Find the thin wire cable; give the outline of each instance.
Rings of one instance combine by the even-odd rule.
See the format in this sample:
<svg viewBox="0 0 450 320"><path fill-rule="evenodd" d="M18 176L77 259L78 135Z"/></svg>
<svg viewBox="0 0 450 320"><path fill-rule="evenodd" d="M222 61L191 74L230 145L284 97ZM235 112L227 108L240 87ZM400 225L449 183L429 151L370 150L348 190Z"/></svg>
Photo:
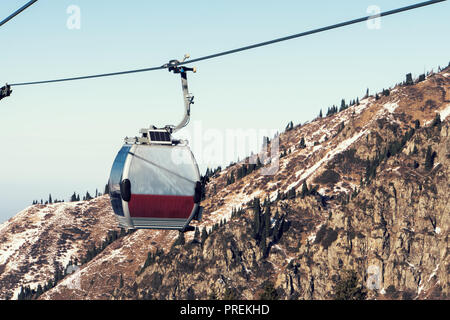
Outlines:
<svg viewBox="0 0 450 320"><path fill-rule="evenodd" d="M231 50L202 57L183 62L179 64L182 65L210 59L239 52L256 48L280 42L302 37L326 31L370 20L399 13L442 2L447 0L432 0L392 10L378 14L364 17L348 21L325 27L304 32L280 38L247 46Z"/></svg>
<svg viewBox="0 0 450 320"><path fill-rule="evenodd" d="M69 81L71 81L89 79L96 78L113 76L129 74L134 73L145 72L163 69L167 68L163 66L159 66L161 67L156 67L140 69L126 71L109 73L92 75L67 78L40 81L28 82L10 84L10 86L18 86L33 85L51 83Z"/></svg>
<svg viewBox="0 0 450 320"><path fill-rule="evenodd" d="M9 21L22 12L32 5L39 0L33 0L31 1L30 1L26 4L17 10L12 14L0 22L0 27Z"/></svg>
<svg viewBox="0 0 450 320"><path fill-rule="evenodd" d="M362 22L411 10L446 1L448 0L431 0L400 8L384 12L374 15L360 18L312 30L284 37L247 46L197 58L179 63L179 65L183 65L215 58L218 57L256 48L269 45L280 42L302 37L350 25ZM165 69L168 67L164 65L163 66L140 69L118 72L100 74L85 76L74 77L58 79L29 82L15 83L10 84L10 86L18 86L33 85L69 81L97 78L121 75Z"/></svg>

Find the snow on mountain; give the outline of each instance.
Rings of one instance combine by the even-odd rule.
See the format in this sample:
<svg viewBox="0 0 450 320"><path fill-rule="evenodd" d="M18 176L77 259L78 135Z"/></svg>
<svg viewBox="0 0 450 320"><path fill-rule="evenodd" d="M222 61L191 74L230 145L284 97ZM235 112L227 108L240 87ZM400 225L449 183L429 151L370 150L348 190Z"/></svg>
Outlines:
<svg viewBox="0 0 450 320"><path fill-rule="evenodd" d="M116 222L110 211L108 197L102 197L90 201L82 202L60 203L45 205L36 205L29 207L4 223L0 227L0 288L1 286L0 299L16 298L21 286L28 286L35 290L38 285L44 286L48 281L52 280L57 267L65 268L71 260L83 256L92 245L100 243L106 236L109 230L115 230Z"/></svg>
<svg viewBox="0 0 450 320"><path fill-rule="evenodd" d="M382 150L378 149L380 142L399 139L401 133L413 127L416 119L422 124L430 123L438 111L443 122L450 113L450 106L445 98L449 87L447 73L430 75L426 81L412 86L398 86L391 91L389 96L381 96L378 100L371 96L361 100L359 104L328 117L318 118L280 134L280 150L286 150L285 156L278 153L265 158L267 166L279 159L279 166L273 175L262 175L260 168L228 185L228 177L236 172L248 159L224 169L212 177L207 187L203 220L192 225L210 230L224 220L230 220L232 209L247 208L252 199L259 197L262 201L268 197L274 201L293 189L300 193L303 181L311 188L314 184L321 196L338 199L349 196L359 187L365 173L367 159L372 159ZM0 298L16 298L21 286L29 286L34 289L52 279L57 267L66 267L69 262L83 257L92 246L100 244L107 236L109 230L118 230L107 195L87 202L63 203L31 206L0 226ZM134 297L140 294L121 289L122 282L126 288L135 288L137 279L149 253L158 250L169 252L173 243L179 236L178 231L148 230L138 230L109 244L105 249L42 295L40 299L108 299ZM306 199L299 204L302 211L312 213L311 217L299 217L305 225L314 224L311 229L299 239L313 245L329 221L332 211L310 212L319 205L315 199ZM286 267L284 263L295 259L295 252L277 243L275 249L283 259L272 260L271 264L281 274ZM376 172L384 178L394 173L396 179L411 175L409 167L396 164ZM436 226L433 233L441 237L448 231L448 226ZM336 230L345 228L344 222L337 221ZM161 265L159 272L163 276L169 267ZM249 274L254 274L249 264L242 267ZM186 242L193 239L193 233L186 233ZM334 209L341 203L333 202L329 205ZM307 147L299 146L303 137ZM413 150L413 142L404 149ZM389 131L390 137L380 136ZM338 258L329 256L330 261ZM426 291L424 286L419 294ZM186 285L181 279L180 285ZM394 226L395 231L401 227Z"/></svg>

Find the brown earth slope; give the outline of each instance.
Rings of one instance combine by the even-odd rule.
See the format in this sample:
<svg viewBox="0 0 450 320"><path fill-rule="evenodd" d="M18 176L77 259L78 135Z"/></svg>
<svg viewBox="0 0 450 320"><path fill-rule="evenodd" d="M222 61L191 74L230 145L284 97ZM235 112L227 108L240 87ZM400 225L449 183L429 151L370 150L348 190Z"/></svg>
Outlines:
<svg viewBox="0 0 450 320"><path fill-rule="evenodd" d="M448 259L450 131L449 127L450 101L450 72L448 68L440 73L427 75L426 80L410 86L398 85L387 95L379 94L379 99L371 96L339 113L297 126L279 136L281 153L273 153L261 161L267 167L279 161L278 169L271 175L262 175L262 167L240 176L238 171L248 162L248 158L215 174L207 185L204 220L196 225L205 235L186 233L182 245L177 231L139 230L114 241L92 259L42 295L41 299L254 299L269 297L283 299L332 299L347 270L354 270L369 299L448 298ZM71 244L63 249L57 245L53 251L65 252L61 258L54 254L41 264L50 270L45 274L23 269L8 279L0 271L0 282L17 294L19 286L27 283L35 287L38 283L48 281L54 261L64 263L79 256L84 249L76 249L72 239ZM22 265L31 265L29 246L19 245L11 228L33 229L31 224L19 219L0 226L0 259L3 250L9 254L0 265L3 270L20 270L15 266L19 256L27 257ZM106 237L108 228L115 226L106 196L92 201L97 207L93 212L98 220L95 224L86 222L84 231L92 241L100 241ZM38 226L45 225L42 212L36 219ZM46 232L58 235L63 231L59 230ZM28 236L40 239L41 233ZM234 183L228 183L232 175L236 178ZM43 210L37 206L26 210ZM101 231L93 227L103 225ZM303 137L306 146L300 145ZM89 203L78 204L90 207Z"/></svg>

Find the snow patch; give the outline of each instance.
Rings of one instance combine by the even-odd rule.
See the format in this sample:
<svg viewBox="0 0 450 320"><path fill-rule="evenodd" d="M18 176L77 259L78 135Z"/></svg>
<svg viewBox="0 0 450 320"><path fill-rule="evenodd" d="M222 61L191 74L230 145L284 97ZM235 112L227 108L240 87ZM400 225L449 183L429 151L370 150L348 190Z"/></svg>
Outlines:
<svg viewBox="0 0 450 320"><path fill-rule="evenodd" d="M362 100L361 100L359 105L356 105L354 106L354 110L355 114L359 114L365 109L369 106L371 101L367 98Z"/></svg>
<svg viewBox="0 0 450 320"><path fill-rule="evenodd" d="M417 294L420 295L424 288L424 285L423 284L419 286Z"/></svg>
<svg viewBox="0 0 450 320"><path fill-rule="evenodd" d="M308 178L312 174L323 164L334 158L336 155L341 153L346 150L355 142L362 136L368 132L367 128L366 130L361 131L357 134L352 137L341 142L338 146L327 153L322 159L317 162L311 167L304 171L304 169L300 170L296 173L296 178L300 175L299 179L295 182L289 185L285 191L286 193L290 189L297 186L300 182Z"/></svg>
<svg viewBox="0 0 450 320"><path fill-rule="evenodd" d="M438 269L439 269L440 263L439 263L430 275L428 279L428 282L432 280L431 279L435 276Z"/></svg>
<svg viewBox="0 0 450 320"><path fill-rule="evenodd" d="M450 104L446 104L448 105L444 109L439 112L440 114L441 121L445 120L450 114Z"/></svg>
<svg viewBox="0 0 450 320"><path fill-rule="evenodd" d="M393 102L395 103L388 103L384 104L383 108L387 110L391 113L393 113L398 107L399 106L397 102Z"/></svg>

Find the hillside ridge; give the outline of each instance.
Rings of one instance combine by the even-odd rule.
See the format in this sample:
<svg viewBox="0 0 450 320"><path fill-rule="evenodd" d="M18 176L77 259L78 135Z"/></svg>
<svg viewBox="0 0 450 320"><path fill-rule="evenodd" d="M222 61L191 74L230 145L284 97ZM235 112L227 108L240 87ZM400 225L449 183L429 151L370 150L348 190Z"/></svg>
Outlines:
<svg viewBox="0 0 450 320"><path fill-rule="evenodd" d="M140 230L118 237L70 274L64 275L53 287L38 295L40 299L256 299L267 296L280 299L332 299L344 276L343 270L354 270L366 291L365 298L376 299L448 298L448 210L450 146L449 127L450 101L450 69L437 73L433 73L412 85L401 84L386 92L367 97L333 115L315 119L307 124L294 126L279 135L280 153L264 157L261 153L262 167L279 160L279 169L272 175L260 175L261 168L250 167L248 158L211 175L202 204L205 208L203 221L195 224L199 233L186 233L182 238L177 231ZM100 246L112 230L119 232L107 195L89 201L31 206L0 226L0 283L2 299L18 298L21 287L29 286L32 291L52 280L58 268L65 269L70 262L80 262L93 246Z"/></svg>

